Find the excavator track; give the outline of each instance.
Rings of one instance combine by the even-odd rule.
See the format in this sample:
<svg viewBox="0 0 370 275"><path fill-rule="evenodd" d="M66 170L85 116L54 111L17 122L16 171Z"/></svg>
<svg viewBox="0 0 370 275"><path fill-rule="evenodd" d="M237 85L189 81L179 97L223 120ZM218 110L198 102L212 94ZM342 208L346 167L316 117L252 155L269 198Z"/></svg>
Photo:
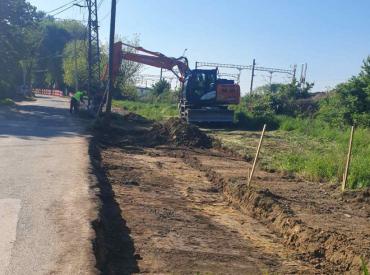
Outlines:
<svg viewBox="0 0 370 275"><path fill-rule="evenodd" d="M184 109L184 110L180 112L181 117L189 123L233 123L234 117L234 111L223 108L215 107L206 107L208 108L194 109Z"/></svg>

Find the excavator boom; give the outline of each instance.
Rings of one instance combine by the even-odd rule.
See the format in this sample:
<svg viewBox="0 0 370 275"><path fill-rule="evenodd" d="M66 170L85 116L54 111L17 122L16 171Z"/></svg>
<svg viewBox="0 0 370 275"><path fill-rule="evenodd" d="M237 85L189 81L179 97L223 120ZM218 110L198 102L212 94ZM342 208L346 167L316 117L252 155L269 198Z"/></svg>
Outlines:
<svg viewBox="0 0 370 275"><path fill-rule="evenodd" d="M188 66L188 60L184 57L176 58L168 57L158 52L153 52L145 49L141 47L138 47L127 44L120 42L114 43L113 75L115 78L118 73L123 60L127 60L155 67L166 69L172 71L178 78L182 82L184 81L185 77L190 70ZM129 52L122 51L122 45L133 48L137 51L147 53L144 54ZM107 78L108 71L106 66L105 72L103 76L103 80L106 80ZM179 74L173 69L176 67L178 68Z"/></svg>

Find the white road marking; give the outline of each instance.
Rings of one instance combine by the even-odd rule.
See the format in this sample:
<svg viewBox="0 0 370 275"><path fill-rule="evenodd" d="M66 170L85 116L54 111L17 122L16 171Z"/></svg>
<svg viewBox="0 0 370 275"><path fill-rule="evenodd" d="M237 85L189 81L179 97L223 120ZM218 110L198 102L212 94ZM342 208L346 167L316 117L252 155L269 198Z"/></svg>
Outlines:
<svg viewBox="0 0 370 275"><path fill-rule="evenodd" d="M18 199L0 199L0 275L4 275L9 264L11 257L11 253L13 245L16 239L16 234L18 218L19 213L21 206L21 201Z"/></svg>

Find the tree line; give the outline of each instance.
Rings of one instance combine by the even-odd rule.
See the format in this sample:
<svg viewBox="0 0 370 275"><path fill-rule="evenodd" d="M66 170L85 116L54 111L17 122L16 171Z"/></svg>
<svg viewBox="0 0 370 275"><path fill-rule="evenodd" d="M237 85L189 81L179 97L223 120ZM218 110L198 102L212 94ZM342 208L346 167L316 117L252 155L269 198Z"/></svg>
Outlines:
<svg viewBox="0 0 370 275"><path fill-rule="evenodd" d="M40 88L54 88L62 90L74 90L76 78L80 89L87 90L88 72L88 56L87 27L78 20L60 20L46 14L24 0L0 0L0 64L0 98L13 97L23 84L29 87ZM118 76L116 92L120 94L130 90L134 84L134 78L140 69L140 65L125 61L123 65L125 73ZM101 64L99 69L102 73L107 60L107 47L103 45L101 49ZM138 44L138 38L134 37L131 41L124 40L132 44ZM94 76L97 85L101 85L98 76Z"/></svg>
<svg viewBox="0 0 370 275"><path fill-rule="evenodd" d="M301 84L294 80L288 84L278 84L266 85L255 89L254 92L243 97L240 105L235 108L237 118L240 124L250 125L260 128L262 123L267 122L271 125L277 127L284 117L303 119L312 119L319 120L331 126L342 128L348 125L355 125L363 127L370 127L370 56L364 60L360 73L352 77L347 81L338 85L333 89L327 92L311 93L314 83L307 83Z"/></svg>

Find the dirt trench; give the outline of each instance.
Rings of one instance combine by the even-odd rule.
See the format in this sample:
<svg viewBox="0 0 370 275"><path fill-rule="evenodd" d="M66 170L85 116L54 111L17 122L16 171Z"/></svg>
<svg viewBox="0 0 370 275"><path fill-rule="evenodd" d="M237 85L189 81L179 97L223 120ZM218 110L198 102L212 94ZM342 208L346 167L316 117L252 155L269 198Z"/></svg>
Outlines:
<svg viewBox="0 0 370 275"><path fill-rule="evenodd" d="M230 162L230 159L222 155L201 155L197 154L187 154L184 158L186 163L204 172L209 180L221 189L227 200L244 213L248 214L260 221L281 238L281 242L297 252L298 257L304 261L312 264L321 273L340 273L359 274L361 270L361 257L368 260L370 256L370 218L370 208L367 200L369 191L359 192L356 196L351 193L342 195L336 185L296 181L292 179L284 179L280 175L261 172L257 172L257 178L251 188L246 188L246 171L250 170L250 165L241 161Z"/></svg>
<svg viewBox="0 0 370 275"><path fill-rule="evenodd" d="M152 131L152 124L141 119L126 119L123 127L110 133L97 134L92 143L90 153L100 181L100 190L102 203L99 220L94 223L97 234L95 245L99 269L105 274L160 273L194 274L198 273L223 274L272 274L331 274L335 272L359 273L358 254L368 255L366 236L367 209L354 198L348 199L348 210L355 204L360 212L351 211L335 213L340 207L332 210L337 193L332 186L319 186L282 178L278 175L258 172L254 188L247 190L244 185L249 164L233 154L213 149L181 147L175 138L180 134L168 139L158 138ZM346 232L335 226L343 226L347 217L362 225ZM342 207L346 199L342 198ZM332 195L324 196L331 191ZM176 140L176 145L170 141Z"/></svg>

